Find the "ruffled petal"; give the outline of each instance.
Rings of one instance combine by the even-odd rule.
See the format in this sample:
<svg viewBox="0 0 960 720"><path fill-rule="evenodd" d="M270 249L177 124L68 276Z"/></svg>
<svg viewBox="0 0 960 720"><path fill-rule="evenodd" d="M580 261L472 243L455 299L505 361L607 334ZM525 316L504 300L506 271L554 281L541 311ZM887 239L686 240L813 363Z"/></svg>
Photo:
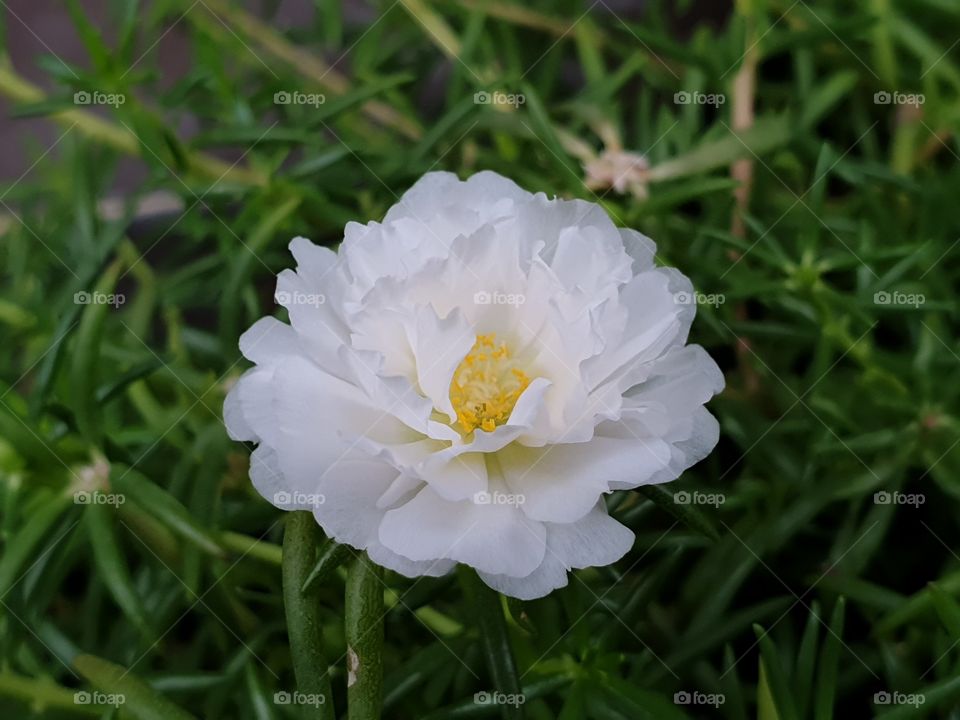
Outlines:
<svg viewBox="0 0 960 720"><path fill-rule="evenodd" d="M543 561L532 573L522 577L517 577L480 572L480 577L492 588L507 595L523 600L533 600L547 595L552 591L568 584L568 573L571 569L607 565L617 561L630 550L634 541L633 532L608 516L603 503L598 503L589 513L575 523L564 524L546 523L546 539L547 547Z"/></svg>
<svg viewBox="0 0 960 720"><path fill-rule="evenodd" d="M430 487L425 487L408 503L385 514L379 530L379 540L390 550L411 560L422 561L444 558L464 563L485 572L519 576L529 574L542 562L545 550L545 529L543 524L529 519L513 504L477 504L469 500L454 502L446 501Z"/></svg>

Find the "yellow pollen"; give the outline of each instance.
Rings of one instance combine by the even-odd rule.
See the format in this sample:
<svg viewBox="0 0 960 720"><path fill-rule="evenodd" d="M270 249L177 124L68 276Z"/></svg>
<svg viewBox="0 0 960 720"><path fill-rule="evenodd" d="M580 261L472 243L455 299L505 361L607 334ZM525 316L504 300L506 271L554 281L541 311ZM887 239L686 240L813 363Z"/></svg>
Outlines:
<svg viewBox="0 0 960 720"><path fill-rule="evenodd" d="M478 335L472 348L455 370L450 388L450 399L462 432L465 436L478 428L490 432L507 421L519 397L530 383L530 378L520 369L515 366L506 342L496 343L495 333Z"/></svg>

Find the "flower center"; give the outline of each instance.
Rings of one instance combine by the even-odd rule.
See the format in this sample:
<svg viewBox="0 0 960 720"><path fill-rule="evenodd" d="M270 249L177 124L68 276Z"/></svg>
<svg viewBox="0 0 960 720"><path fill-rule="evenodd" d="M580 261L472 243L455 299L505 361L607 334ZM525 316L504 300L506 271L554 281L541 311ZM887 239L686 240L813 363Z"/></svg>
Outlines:
<svg viewBox="0 0 960 720"><path fill-rule="evenodd" d="M505 342L496 343L495 333L477 336L474 345L455 370L450 388L450 399L462 431L466 435L478 428L490 432L507 421L519 397L530 383L530 379L516 364Z"/></svg>

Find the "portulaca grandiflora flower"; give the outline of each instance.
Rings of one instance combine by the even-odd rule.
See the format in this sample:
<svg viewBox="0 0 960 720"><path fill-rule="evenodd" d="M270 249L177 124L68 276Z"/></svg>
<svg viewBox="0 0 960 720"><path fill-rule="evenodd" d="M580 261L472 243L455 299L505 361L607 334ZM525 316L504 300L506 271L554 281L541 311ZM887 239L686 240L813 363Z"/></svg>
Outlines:
<svg viewBox="0 0 960 720"><path fill-rule="evenodd" d="M566 584L570 569L611 564L631 549L633 533L606 513L604 494L672 480L709 453L718 440L718 424L702 405L723 388L722 374L703 348L685 343L695 311L692 285L679 271L654 266L655 243L636 231L617 228L599 205L577 200L561 200L527 192L498 174L483 171L462 182L454 174L435 172L422 177L378 223L348 224L338 253L298 237L289 244L298 268L280 273L275 298L288 309L290 325L268 316L258 321L239 339L242 353L255 364L230 391L223 409L231 438L259 443L251 458L250 475L256 490L283 510L309 509L328 536L368 553L374 561L407 576L442 576L460 562L472 566L489 586L517 598L536 598Z"/></svg>

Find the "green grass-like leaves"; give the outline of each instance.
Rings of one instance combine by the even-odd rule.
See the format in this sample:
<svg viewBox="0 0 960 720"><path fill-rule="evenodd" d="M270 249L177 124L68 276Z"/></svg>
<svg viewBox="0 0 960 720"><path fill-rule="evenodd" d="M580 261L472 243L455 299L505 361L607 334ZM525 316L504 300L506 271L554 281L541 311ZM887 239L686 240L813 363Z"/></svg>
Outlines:
<svg viewBox="0 0 960 720"><path fill-rule="evenodd" d="M274 16L277 3L113 0L101 18L73 0L60 11L77 47L66 53L30 15L3 11L0 93L19 124L5 146L23 167L0 185L0 684L0 706L10 717L395 718L515 717L572 719L954 717L960 698L960 565L956 520L960 506L960 351L956 294L960 281L959 165L960 21L945 0L738 2L728 14L705 3L606 3L427 0L375 3L362 23L337 2L305 3L295 22ZM619 225L635 227L658 241L658 262L680 268L703 296L691 337L720 361L728 388L709 405L722 426L718 449L673 484L610 496L609 511L637 534L634 549L613 567L573 572L568 586L539 601L502 603L472 576L410 579L368 567L366 557L328 541L307 514L286 518L252 490L248 447L229 441L221 421L224 394L246 366L237 349L238 334L263 314L283 315L272 300L276 274L292 264L286 245L297 234L335 248L347 222L377 220L422 173L435 169L501 172L532 191L600 202ZM649 166L624 191L586 183L585 163L617 148L644 155ZM475 692L523 693L519 707L479 704ZM119 708L76 702L74 692L126 696ZM75 104L77 92L125 97L114 107ZM33 57L15 54L14 36L46 38ZM481 91L525 98L502 107L473 101ZM725 98L717 106L674 101L676 92ZM277 92L325 98L314 104L275 104ZM281 701L294 691L326 697L317 707ZM348 682L350 651L360 656L359 680ZM184 70L169 65L171 41Z"/></svg>

